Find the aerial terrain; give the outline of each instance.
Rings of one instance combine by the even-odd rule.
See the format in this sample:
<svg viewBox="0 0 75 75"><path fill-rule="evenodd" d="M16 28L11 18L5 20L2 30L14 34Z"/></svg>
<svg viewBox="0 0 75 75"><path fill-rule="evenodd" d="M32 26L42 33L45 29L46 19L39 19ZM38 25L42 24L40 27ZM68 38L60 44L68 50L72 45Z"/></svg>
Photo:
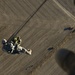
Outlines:
<svg viewBox="0 0 75 75"><path fill-rule="evenodd" d="M55 53L61 48L65 48L69 49L74 52L75 52L75 33L70 30L65 30L63 29L67 27L71 27L75 28L75 9L74 0L0 0L0 75L67 75L67 73L60 68L60 67L55 60ZM24 53L20 54L8 54L8 53L3 51L2 48L2 39L8 39L23 25L24 25L22 29L17 33L17 36L20 36L22 40L22 46L26 48L27 49L32 49L32 55L28 55ZM42 3L42 5L38 10L38 8ZM35 13L36 9L38 11ZM30 19L28 22L27 20L30 18ZM51 51L50 48L53 48Z"/></svg>

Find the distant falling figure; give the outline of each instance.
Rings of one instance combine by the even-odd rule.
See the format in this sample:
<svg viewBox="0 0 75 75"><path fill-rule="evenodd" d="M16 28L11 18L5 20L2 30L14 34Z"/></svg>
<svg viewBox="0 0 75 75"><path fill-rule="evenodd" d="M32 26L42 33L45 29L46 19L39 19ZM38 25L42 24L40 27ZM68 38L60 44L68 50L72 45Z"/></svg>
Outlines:
<svg viewBox="0 0 75 75"><path fill-rule="evenodd" d="M50 51L54 49L55 48L51 47L47 49Z"/></svg>
<svg viewBox="0 0 75 75"><path fill-rule="evenodd" d="M74 6L75 4L75 0L74 1Z"/></svg>
<svg viewBox="0 0 75 75"><path fill-rule="evenodd" d="M66 27L68 28L64 28L64 30L72 30L74 28L72 27Z"/></svg>

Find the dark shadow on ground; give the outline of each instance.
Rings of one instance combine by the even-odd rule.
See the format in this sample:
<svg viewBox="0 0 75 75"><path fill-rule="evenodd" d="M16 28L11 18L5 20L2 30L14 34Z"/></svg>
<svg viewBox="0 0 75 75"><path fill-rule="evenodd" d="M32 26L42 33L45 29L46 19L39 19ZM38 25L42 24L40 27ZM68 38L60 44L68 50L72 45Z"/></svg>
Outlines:
<svg viewBox="0 0 75 75"><path fill-rule="evenodd" d="M27 70L33 67L33 65L31 65L29 66L24 70Z"/></svg>
<svg viewBox="0 0 75 75"><path fill-rule="evenodd" d="M58 51L55 56L55 59L58 64L62 69L68 73L68 75L75 75L75 53L67 49L62 49L58 50Z"/></svg>

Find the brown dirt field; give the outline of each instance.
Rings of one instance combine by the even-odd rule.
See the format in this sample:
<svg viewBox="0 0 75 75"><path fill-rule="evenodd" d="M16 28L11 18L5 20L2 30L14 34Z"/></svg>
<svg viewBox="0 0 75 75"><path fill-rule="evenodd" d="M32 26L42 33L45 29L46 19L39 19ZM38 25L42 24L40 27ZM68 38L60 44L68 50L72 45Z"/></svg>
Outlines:
<svg viewBox="0 0 75 75"><path fill-rule="evenodd" d="M32 54L31 56L24 53L25 54L14 54L16 55L9 54L3 51L2 50L2 44L0 43L0 75L35 75L66 75L66 74L57 64L55 60L55 53L56 53L58 49L63 48L67 48L74 51L75 45L74 47L75 39L74 33L69 33L72 31L64 31L64 28L70 26L75 27L75 20L74 16L73 16L75 12L73 9L75 9L75 7L73 3L73 0L48 0L47 1L37 12L31 19L23 28L17 35L21 37L23 41L22 43L22 47L23 46L28 49L28 48L33 50ZM22 25L26 20L38 7L44 0L9 0L0 0L0 42L1 42L3 38L9 39L8 38ZM51 51L47 50L51 47L53 47L55 48ZM60 5L58 5L59 2ZM62 7L60 6L61 4L62 6ZM57 3L55 2L57 1ZM64 8L66 9L63 9Z"/></svg>

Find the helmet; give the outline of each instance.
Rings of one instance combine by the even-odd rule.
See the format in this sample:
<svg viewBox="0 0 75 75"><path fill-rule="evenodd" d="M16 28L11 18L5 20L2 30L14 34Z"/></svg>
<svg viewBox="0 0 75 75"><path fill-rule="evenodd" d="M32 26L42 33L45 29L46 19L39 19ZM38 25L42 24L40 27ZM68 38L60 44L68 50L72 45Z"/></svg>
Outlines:
<svg viewBox="0 0 75 75"><path fill-rule="evenodd" d="M20 37L20 36L18 36L17 38L19 41Z"/></svg>
<svg viewBox="0 0 75 75"><path fill-rule="evenodd" d="M4 38L2 41L2 44L6 44L7 42L6 38L5 40Z"/></svg>

